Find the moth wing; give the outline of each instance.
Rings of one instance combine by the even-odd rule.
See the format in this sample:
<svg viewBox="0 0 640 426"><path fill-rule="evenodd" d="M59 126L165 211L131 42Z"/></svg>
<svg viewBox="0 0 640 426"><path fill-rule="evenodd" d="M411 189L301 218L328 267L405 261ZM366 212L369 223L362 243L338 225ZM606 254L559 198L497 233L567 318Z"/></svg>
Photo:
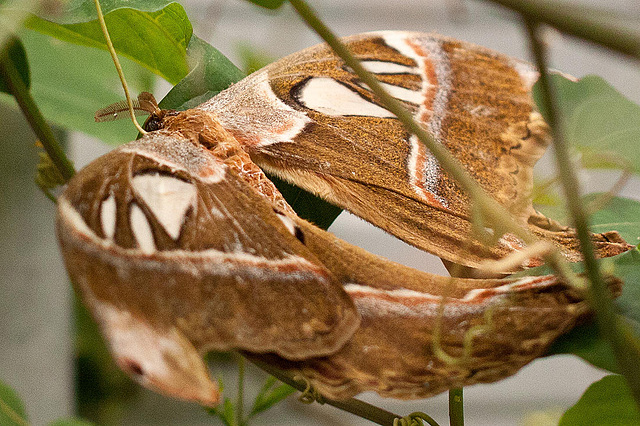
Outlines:
<svg viewBox="0 0 640 426"><path fill-rule="evenodd" d="M304 234L307 245L344 285L361 315L361 325L348 342L338 351L328 356L293 362L269 355L258 358L307 378L323 396L333 399L344 399L366 391L374 391L382 396L403 399L427 398L452 388L497 381L514 374L526 364L545 353L554 340L592 314L584 296L555 276L548 276L495 279L465 279L438 276L409 268L368 253L300 220L298 225ZM621 293L621 281L610 277L609 287L615 297ZM447 360L438 354L438 349L457 361Z"/></svg>
<svg viewBox="0 0 640 426"><path fill-rule="evenodd" d="M59 201L58 234L69 274L109 338L115 320L103 312L118 312L146 325L147 329L163 335L176 330L198 350L246 349L255 352L274 352L286 358L297 359L328 354L342 346L358 325L359 318L352 302L339 283L289 230L268 202L264 200L223 163L203 148L172 134L153 132L98 159L81 171L69 184ZM117 357L117 339L110 339Z"/></svg>
<svg viewBox="0 0 640 426"><path fill-rule="evenodd" d="M468 197L415 137L409 134L395 117L380 105L376 98L326 45L319 45L291 55L252 75L199 107L215 113L224 126L234 134L261 167L350 211L415 246L457 263L473 267L487 259L498 259L523 245L518 239L507 236L491 247L473 237ZM529 65L474 45L434 35L403 32L379 32L345 38L346 44L392 95L403 102L421 124L452 153L489 194L506 207L526 226L529 217L535 213L531 203L532 167L544 152L549 141L547 126L535 110L529 91L538 74ZM555 241L577 256L577 246L568 244L565 229L557 235L540 226L544 221L538 220L531 230Z"/></svg>

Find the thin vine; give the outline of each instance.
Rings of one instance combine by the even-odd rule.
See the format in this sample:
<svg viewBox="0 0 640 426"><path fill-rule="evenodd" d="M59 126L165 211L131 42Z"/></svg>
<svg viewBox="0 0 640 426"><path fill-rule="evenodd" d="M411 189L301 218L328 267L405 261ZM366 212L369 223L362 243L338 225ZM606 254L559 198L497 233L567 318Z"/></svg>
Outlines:
<svg viewBox="0 0 640 426"><path fill-rule="evenodd" d="M640 408L640 371L637 360L640 359L640 354L637 350L637 339L633 338L628 326L621 321L617 315L606 284L600 271L600 266L596 259L590 235L588 220L580 199L580 186L574 169L570 166L571 162L568 148L561 125L554 93L548 73L545 47L540 38L540 23L530 19L525 19L526 28L535 61L540 74L539 80L542 88L542 101L548 113L548 123L552 131L556 162L567 201L567 206L577 233L584 259L585 271L590 283L589 290L589 300L596 313L596 320L602 336L607 339L629 384L637 404Z"/></svg>
<svg viewBox="0 0 640 426"><path fill-rule="evenodd" d="M421 412L414 412L405 417L394 420L393 426L420 426L424 425L423 421L426 421L429 425L434 426L439 426L437 422L431 417Z"/></svg>

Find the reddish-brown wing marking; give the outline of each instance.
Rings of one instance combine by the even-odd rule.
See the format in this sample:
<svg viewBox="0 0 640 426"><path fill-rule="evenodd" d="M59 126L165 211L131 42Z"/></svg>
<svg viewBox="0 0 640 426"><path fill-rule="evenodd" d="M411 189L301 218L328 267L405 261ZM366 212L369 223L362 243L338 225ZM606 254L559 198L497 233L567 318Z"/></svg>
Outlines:
<svg viewBox="0 0 640 426"><path fill-rule="evenodd" d="M273 352L289 359L299 359L329 354L340 348L356 329L359 319L353 303L336 279L288 229L269 203L244 182L231 167L202 147L176 133L160 132L151 133L100 158L77 174L59 199L58 233L68 271L106 336L117 361L124 369L147 385L168 394L209 404L215 403L215 386L211 383L198 351L240 349L258 352Z"/></svg>
<svg viewBox="0 0 640 426"><path fill-rule="evenodd" d="M468 198L416 138L408 134L390 112L381 107L372 94L326 45L319 45L291 55L254 74L197 108L215 113L225 128L231 131L260 166L310 191L320 195L410 243L446 259L472 267L487 259L496 259L522 247L522 242L507 234L492 248L472 238ZM573 232L536 215L531 204L532 168L544 151L549 141L546 125L534 110L529 91L537 75L529 65L477 46L435 35L401 32L380 32L345 38L346 44L383 83L390 93L400 100L431 133L453 153L489 194L509 209L525 226L531 217L530 229L562 247L570 259L577 260L579 255ZM594 236L602 254L612 255L630 247L617 235Z"/></svg>

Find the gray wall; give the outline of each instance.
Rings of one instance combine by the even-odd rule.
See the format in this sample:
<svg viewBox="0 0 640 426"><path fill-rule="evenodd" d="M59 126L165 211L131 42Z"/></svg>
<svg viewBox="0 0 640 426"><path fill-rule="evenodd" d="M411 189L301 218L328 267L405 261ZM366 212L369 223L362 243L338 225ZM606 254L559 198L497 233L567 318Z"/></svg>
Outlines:
<svg viewBox="0 0 640 426"><path fill-rule="evenodd" d="M33 182L37 158L35 139L20 114L1 105L2 129L0 136L0 368L0 379L13 387L24 399L34 424L40 424L71 411L73 398L71 356L74 348L70 339L71 317L71 292L55 241L54 228L55 205L44 197Z"/></svg>

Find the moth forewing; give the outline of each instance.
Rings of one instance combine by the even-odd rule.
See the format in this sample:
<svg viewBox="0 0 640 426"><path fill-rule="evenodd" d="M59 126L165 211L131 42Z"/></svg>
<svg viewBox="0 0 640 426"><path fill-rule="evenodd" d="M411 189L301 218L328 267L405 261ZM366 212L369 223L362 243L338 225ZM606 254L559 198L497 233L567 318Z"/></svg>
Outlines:
<svg viewBox="0 0 640 426"><path fill-rule="evenodd" d="M217 384L211 380L202 356L182 333L175 327L170 328L148 322L141 316L126 309L122 309L89 296L85 298L92 313L97 320L115 358L116 364L125 372L142 385L165 395L198 402L203 405L214 406L218 404L220 397ZM86 289L85 294L90 293L91 289Z"/></svg>
<svg viewBox="0 0 640 426"><path fill-rule="evenodd" d="M496 235L497 244L487 244L474 235L468 196L440 166L435 158L415 136L409 134L395 117L383 107L372 93L327 45L317 45L282 59L260 70L196 108L214 113L259 165L275 175L318 195L378 226L406 242L449 261L475 268L488 259L496 260L524 247L524 243L512 234ZM400 100L435 139L449 150L490 195L512 212L524 227L555 244L572 261L580 259L579 248L571 228L551 229L528 221L535 213L531 200L533 166L545 151L550 139L547 126L536 111L530 93L538 74L531 65L479 46L434 34L396 31L383 31L352 36L343 39L347 46L383 84L390 94ZM608 255L628 250L628 244L596 234L593 238L600 253ZM541 259L531 259L514 269L539 265Z"/></svg>
<svg viewBox="0 0 640 426"><path fill-rule="evenodd" d="M191 367L146 377L141 374L133 374L142 383L178 397L202 394L203 383L193 356L196 351L242 349L257 352L274 352L291 359L328 355L343 346L358 325L359 317L351 300L337 281L284 225L271 204L245 183L230 167L203 148L177 134L162 131L149 134L98 159L76 175L60 198L58 213L58 234L68 272L102 328L120 366L140 365L127 371L151 374L158 363L150 358L160 355L172 358L180 352ZM104 312L119 312L148 339L137 339ZM178 392L169 382L179 377L188 390ZM142 344L158 346L146 356Z"/></svg>

